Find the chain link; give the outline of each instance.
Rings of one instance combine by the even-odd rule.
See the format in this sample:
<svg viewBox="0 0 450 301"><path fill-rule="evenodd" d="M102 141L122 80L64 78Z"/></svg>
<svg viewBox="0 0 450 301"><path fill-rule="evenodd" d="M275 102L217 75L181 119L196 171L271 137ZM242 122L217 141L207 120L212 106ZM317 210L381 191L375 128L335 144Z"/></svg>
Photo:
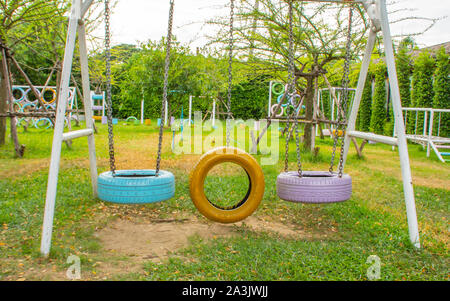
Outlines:
<svg viewBox="0 0 450 301"><path fill-rule="evenodd" d="M340 149L340 157L338 169L338 175L341 179L343 175L344 161L345 135L341 135L344 137L339 138L339 133L345 131L345 124L347 124L347 117L349 94L349 85L350 81L349 77L350 71L351 49L352 41L353 13L353 6L349 6L349 16L348 18L349 22L347 34L346 52L344 66L342 84L343 89L342 96L342 100L340 104L342 110L342 114L338 114L338 124L336 128L335 136L334 140L332 157L329 171L333 173L334 162L338 145L339 139L341 140Z"/></svg>
<svg viewBox="0 0 450 301"><path fill-rule="evenodd" d="M110 21L110 0L105 0L105 46L106 68L106 93L108 129L109 152L110 162L110 170L115 177L116 171L115 160L114 137L113 131L112 92L111 66L111 44Z"/></svg>
<svg viewBox="0 0 450 301"><path fill-rule="evenodd" d="M171 56L172 31L173 27L174 5L174 0L170 0L170 5L168 29L167 41L165 62L164 77L163 99L162 103L161 116L161 120L159 132L159 137L157 158L156 167L156 171L155 175L158 176L159 174L161 162L162 154L163 133L164 129L164 122L166 107L168 100L168 85Z"/></svg>
<svg viewBox="0 0 450 301"><path fill-rule="evenodd" d="M289 0L289 51L288 56L289 60L288 73L288 80L287 95L286 99L288 104L288 108L290 108L289 103L290 101L295 106L296 88L295 63L294 42L294 34L293 5L294 5L292 0ZM296 148L297 161L298 173L299 177L302 177L302 165L301 158L300 141L299 124L298 120L297 111L301 109L301 100L297 107L294 106L293 117L294 115L294 121L293 130L295 138ZM285 172L289 171L288 170L289 160L289 141L291 137L290 124L290 114L288 110L287 115L287 123L286 127L287 129L285 149Z"/></svg>
<svg viewBox="0 0 450 301"><path fill-rule="evenodd" d="M227 109L226 132L226 144L228 148L230 144L231 126L231 105L232 95L233 65L232 67L233 61L234 35L234 9L235 7L234 0L230 0L230 14L229 45L228 76L228 80Z"/></svg>

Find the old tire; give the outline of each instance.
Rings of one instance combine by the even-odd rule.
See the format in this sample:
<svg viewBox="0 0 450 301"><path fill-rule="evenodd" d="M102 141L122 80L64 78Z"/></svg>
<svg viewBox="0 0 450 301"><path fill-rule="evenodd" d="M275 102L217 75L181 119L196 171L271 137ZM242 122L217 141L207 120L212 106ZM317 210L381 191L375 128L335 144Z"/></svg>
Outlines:
<svg viewBox="0 0 450 301"><path fill-rule="evenodd" d="M335 173L320 171L304 171L302 177L299 177L298 172L294 171L295 172L285 172L280 174L277 179L277 194L281 199L292 202L320 204L323 203L331 203L342 202L350 199L352 192L352 179L348 174L344 174L341 178Z"/></svg>
<svg viewBox="0 0 450 301"><path fill-rule="evenodd" d="M219 147L203 155L191 173L189 186L191 198L196 207L204 216L213 221L221 223L234 223L243 220L252 214L259 206L263 197L265 186L264 175L261 168L257 162L253 157L241 150L234 148ZM204 182L209 171L215 166L226 162L235 163L243 168L247 172L249 179L249 189L245 198L236 205L230 208L220 208L209 201L204 191Z"/></svg>

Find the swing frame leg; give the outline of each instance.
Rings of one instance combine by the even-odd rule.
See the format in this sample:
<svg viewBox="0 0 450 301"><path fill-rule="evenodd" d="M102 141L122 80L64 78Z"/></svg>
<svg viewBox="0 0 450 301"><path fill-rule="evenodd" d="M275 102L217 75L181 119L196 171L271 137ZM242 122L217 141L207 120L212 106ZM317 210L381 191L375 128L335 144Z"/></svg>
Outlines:
<svg viewBox="0 0 450 301"><path fill-rule="evenodd" d="M373 24L369 34L367 46L362 64L356 93L346 133L344 153L344 167L347 160L350 145L351 133L355 131L356 121L368 72L372 52L374 48L376 37L378 32L382 32L385 49L390 87L392 94L392 100L397 138L395 142L398 147L401 167L406 209L410 240L414 247L420 248L419 234L415 201L407 142L403 117L396 67L395 58L386 5L386 0L377 0L372 4L363 4L371 19ZM385 140L382 136L372 135L379 137L380 141Z"/></svg>

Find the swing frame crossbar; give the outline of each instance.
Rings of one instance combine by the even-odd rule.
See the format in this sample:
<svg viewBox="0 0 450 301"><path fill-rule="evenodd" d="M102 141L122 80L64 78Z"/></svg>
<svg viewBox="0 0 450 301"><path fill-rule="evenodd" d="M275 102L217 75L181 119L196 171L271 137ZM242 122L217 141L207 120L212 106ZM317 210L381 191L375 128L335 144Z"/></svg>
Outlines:
<svg viewBox="0 0 450 301"><path fill-rule="evenodd" d="M58 104L53 141L50 167L49 172L41 244L41 254L46 258L50 252L59 170L61 158L61 146L64 140L70 138L88 137L91 178L94 198L97 194L97 182L98 178L95 148L92 104L90 97L90 84L88 64L88 54L84 21L85 16L94 0L72 0L72 6L69 21L59 95L57 100ZM355 125L365 83L377 34L382 32L392 95L397 138L388 137L389 141L383 136L377 136L378 140L384 143L391 142L398 146L401 166L410 240L416 248L420 248L418 227L410 165L397 76L394 52L386 5L386 0L308 0L307 2L324 2L342 4L362 4L366 11L372 23L365 52L355 97L352 108L345 137L344 160L344 168L348 153L351 139L356 137L364 139L374 139L374 134L359 132L355 131ZM66 105L69 94L69 88L77 34L79 42L83 97L85 108L87 130L81 132L69 134L64 134L64 118L66 111Z"/></svg>

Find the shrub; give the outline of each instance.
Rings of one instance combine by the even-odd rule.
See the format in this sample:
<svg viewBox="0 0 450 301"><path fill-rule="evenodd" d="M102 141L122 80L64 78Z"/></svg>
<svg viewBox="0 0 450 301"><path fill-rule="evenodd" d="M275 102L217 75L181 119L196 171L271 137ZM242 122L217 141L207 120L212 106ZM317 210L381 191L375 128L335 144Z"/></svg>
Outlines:
<svg viewBox="0 0 450 301"><path fill-rule="evenodd" d="M385 109L386 101L386 72L387 70L384 62L381 62L376 65L375 74L375 84L374 97L372 106L372 110L370 127L372 132L376 134L384 134L384 126L386 119L386 107Z"/></svg>
<svg viewBox="0 0 450 301"><path fill-rule="evenodd" d="M436 61L436 68L434 76L434 89L433 108L440 109L450 109L450 81L449 77L450 71L449 55L446 54L444 48L441 48L437 54ZM441 137L446 137L450 136L450 113L446 113L441 115L441 122L440 133L439 133ZM435 116L436 125L439 117ZM435 129L435 134L437 134L437 129Z"/></svg>
<svg viewBox="0 0 450 301"><path fill-rule="evenodd" d="M422 52L415 61L412 85L413 87L411 95L411 103L413 107L424 108L431 108L433 105L433 76L435 64L435 61L432 57L429 52ZM423 131L424 113L418 113L417 124L417 134L422 134Z"/></svg>

